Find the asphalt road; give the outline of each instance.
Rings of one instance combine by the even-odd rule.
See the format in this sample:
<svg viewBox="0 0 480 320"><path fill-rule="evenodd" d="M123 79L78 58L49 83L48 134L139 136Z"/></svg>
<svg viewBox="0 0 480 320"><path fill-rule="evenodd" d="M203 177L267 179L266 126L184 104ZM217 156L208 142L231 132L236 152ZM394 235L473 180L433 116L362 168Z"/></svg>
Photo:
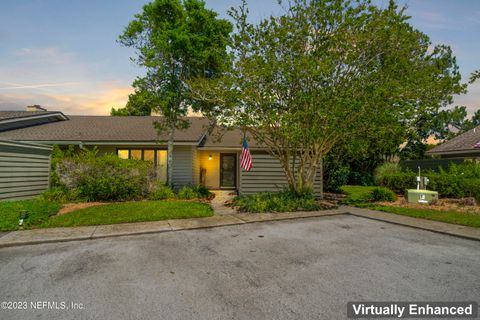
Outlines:
<svg viewBox="0 0 480 320"><path fill-rule="evenodd" d="M346 302L362 300L397 301L439 301L480 300L480 243L429 232L351 216L329 217L255 224L158 234L9 248L0 249L0 300L27 303L27 310L0 310L0 319L309 319L346 319ZM49 310L45 301L56 302L61 309L63 301L69 309ZM72 301L79 309L72 309Z"/></svg>

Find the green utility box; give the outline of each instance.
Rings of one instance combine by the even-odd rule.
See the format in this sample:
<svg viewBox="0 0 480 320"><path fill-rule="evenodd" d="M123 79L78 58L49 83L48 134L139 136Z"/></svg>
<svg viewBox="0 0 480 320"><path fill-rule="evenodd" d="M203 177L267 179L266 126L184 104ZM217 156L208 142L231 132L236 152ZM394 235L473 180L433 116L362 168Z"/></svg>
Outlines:
<svg viewBox="0 0 480 320"><path fill-rule="evenodd" d="M434 191L426 190L408 189L407 192L407 199L409 203L419 203L428 204L434 201L438 200L438 192Z"/></svg>

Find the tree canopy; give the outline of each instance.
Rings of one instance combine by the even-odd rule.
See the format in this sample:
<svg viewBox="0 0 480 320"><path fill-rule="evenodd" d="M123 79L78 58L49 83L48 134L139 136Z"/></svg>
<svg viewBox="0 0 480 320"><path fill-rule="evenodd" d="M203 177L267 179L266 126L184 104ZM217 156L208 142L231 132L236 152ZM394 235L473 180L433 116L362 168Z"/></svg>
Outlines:
<svg viewBox="0 0 480 320"><path fill-rule="evenodd" d="M155 0L143 6L142 13L136 14L119 38L119 42L125 46L136 49L136 55L132 60L137 64L147 70L145 76L137 78L133 84L135 91L129 98L127 105L124 109L112 110L112 115L143 115L152 110L164 116L155 124L159 132L169 132L168 146L168 182L172 182L173 166L172 153L175 130L186 128L190 124L183 118L187 115L189 108L198 109L197 103L190 98L188 80L194 77L213 79L223 71L229 60L226 50L232 26L227 20L217 18L218 14L211 10L205 8L205 3L200 0Z"/></svg>
<svg viewBox="0 0 480 320"><path fill-rule="evenodd" d="M256 25L247 22L248 9L245 3L229 13L235 22L236 30L232 40L232 64L231 69L214 79L194 79L190 81L193 98L204 105L204 113L226 126L239 127L250 132L255 139L266 146L270 154L279 159L291 188L297 191L311 190L318 167L325 156L336 146L348 143L355 154L374 151L380 154L392 153L405 139L417 137L419 123L451 102L453 94L464 92L465 86L460 83L460 74L450 47L443 45L433 46L426 35L410 25L404 8L398 8L393 0L385 10L375 6L369 1L326 0L322 1L293 0L288 3L284 15L266 18Z"/></svg>

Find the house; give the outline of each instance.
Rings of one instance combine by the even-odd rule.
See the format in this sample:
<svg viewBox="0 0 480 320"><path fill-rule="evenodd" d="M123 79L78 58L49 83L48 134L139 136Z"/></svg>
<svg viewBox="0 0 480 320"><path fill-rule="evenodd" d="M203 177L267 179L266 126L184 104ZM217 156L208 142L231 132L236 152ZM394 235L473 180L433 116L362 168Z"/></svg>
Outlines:
<svg viewBox="0 0 480 320"><path fill-rule="evenodd" d="M4 112L0 111L0 119L17 119L18 125L8 127L0 122L0 140L7 140L46 145L74 145L84 148L98 147L99 153L115 153L121 158L140 159L153 162L160 180L167 181L167 134L158 135L153 124L161 118L157 116L127 116L123 117L101 116L65 116L61 112L51 113L44 111ZM243 135L240 130L224 131L220 140L216 135L208 135L208 119L201 117L188 117L189 128L176 131L173 152L173 185L177 188L186 185L202 184L211 189L229 189L245 195L263 191L274 191L284 189L288 183L278 160L267 153L264 148L249 137L249 144L254 167L248 172L240 168L240 158ZM26 119L39 116L38 112L49 119L41 122L21 122ZM318 178L315 184L315 192L319 194L321 186Z"/></svg>
<svg viewBox="0 0 480 320"><path fill-rule="evenodd" d="M473 159L480 160L480 148L474 146L480 142L480 126L478 126L470 130L434 147L432 150L427 151L427 155L433 156L441 158L459 158L464 160Z"/></svg>

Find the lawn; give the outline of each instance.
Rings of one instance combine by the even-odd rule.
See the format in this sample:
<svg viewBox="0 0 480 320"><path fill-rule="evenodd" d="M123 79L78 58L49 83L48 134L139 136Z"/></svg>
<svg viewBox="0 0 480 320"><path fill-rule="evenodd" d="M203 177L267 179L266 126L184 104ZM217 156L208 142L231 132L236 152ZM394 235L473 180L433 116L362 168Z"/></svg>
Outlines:
<svg viewBox="0 0 480 320"><path fill-rule="evenodd" d="M367 202L371 197L371 192L377 187L367 186L356 186L346 185L341 187L341 191L347 195L346 201L345 199L346 204L363 204Z"/></svg>
<svg viewBox="0 0 480 320"><path fill-rule="evenodd" d="M453 211L442 211L427 209L418 209L397 207L389 206L385 206L372 204L367 206L369 209L376 210L393 213L401 215L432 220L461 225L480 228L480 215L476 214Z"/></svg>
<svg viewBox="0 0 480 320"><path fill-rule="evenodd" d="M4 201L0 202L0 231L18 230L19 216L22 211L26 211L28 215L24 222L24 227L29 228L43 223L49 220L50 216L55 215L61 207L59 203L43 201L41 200L26 200L22 201Z"/></svg>
<svg viewBox="0 0 480 320"><path fill-rule="evenodd" d="M25 229L37 228L60 227L68 227L88 225L97 225L160 220L202 217L213 216L213 211L209 205L205 203L186 201L145 201L114 203L106 205L91 207L79 210L59 216L54 216L61 206L60 204L38 200L26 200L28 201L4 202L0 202L0 231L14 230L18 229L18 219L19 213L23 210L28 211L29 215L25 222Z"/></svg>
<svg viewBox="0 0 480 320"><path fill-rule="evenodd" d="M380 205L373 202L369 202L371 192L376 187L360 186L343 186L341 189L347 196L345 203L356 206L361 207L407 216L443 222L474 227L480 227L480 215L472 213L453 211L442 211L429 209L427 204L426 209L420 208L408 208L393 206Z"/></svg>

